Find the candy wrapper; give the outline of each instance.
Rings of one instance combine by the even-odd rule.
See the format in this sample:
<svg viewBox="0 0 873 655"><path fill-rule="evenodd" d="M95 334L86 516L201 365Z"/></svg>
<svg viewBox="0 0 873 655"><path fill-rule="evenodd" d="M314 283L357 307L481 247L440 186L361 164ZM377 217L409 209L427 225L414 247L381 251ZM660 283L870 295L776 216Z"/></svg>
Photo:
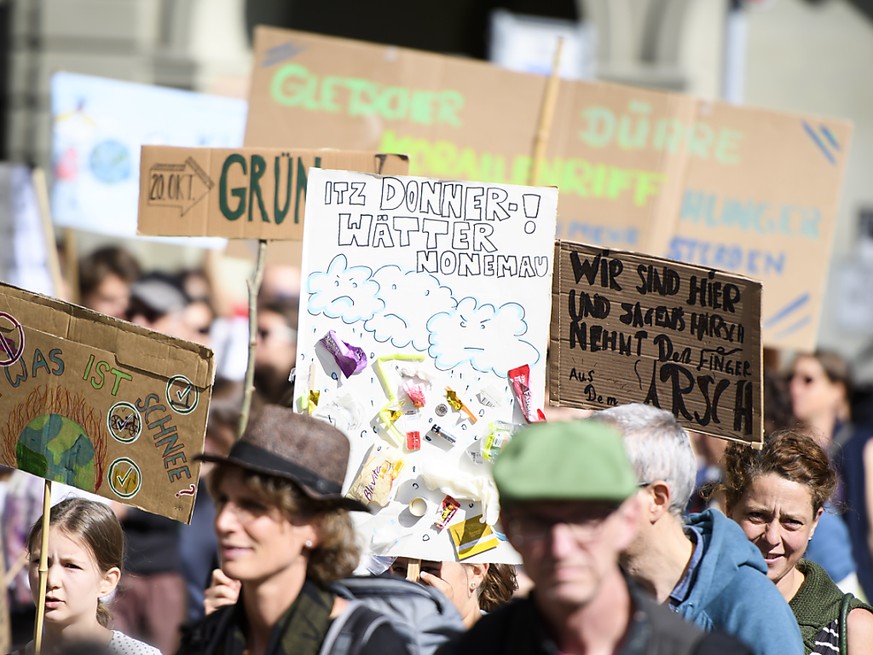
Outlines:
<svg viewBox="0 0 873 655"><path fill-rule="evenodd" d="M512 437L515 427L514 425L501 421L495 421L490 424L489 431L484 439L480 440L481 444L481 452L482 456L486 461L493 462L501 450Z"/></svg>
<svg viewBox="0 0 873 655"><path fill-rule="evenodd" d="M415 408L423 408L426 403L426 390L424 385L422 384L411 381L407 381L402 384L402 389L409 398Z"/></svg>
<svg viewBox="0 0 873 655"><path fill-rule="evenodd" d="M449 495L446 495L441 503L437 516L434 522L434 526L439 530L445 529L460 506L459 502Z"/></svg>
<svg viewBox="0 0 873 655"><path fill-rule="evenodd" d="M325 394L311 413L315 417L330 423L347 434L359 432L366 417L365 411L353 393L346 390L329 394Z"/></svg>
<svg viewBox="0 0 873 655"><path fill-rule="evenodd" d="M371 449L370 453L359 474L351 486L347 495L360 501L365 504L373 504L383 508L390 501L393 488L393 484L403 467L403 460L402 455L397 449L383 446L382 450Z"/></svg>
<svg viewBox="0 0 873 655"><path fill-rule="evenodd" d="M461 561L492 549L498 547L498 538L489 525L484 522L482 516L476 516L450 526L449 530L459 561Z"/></svg>
<svg viewBox="0 0 873 655"><path fill-rule="evenodd" d="M448 404L456 411L462 411L467 415L471 422L475 424L477 422L477 418L469 408L464 403L453 389L446 387L446 396Z"/></svg>
<svg viewBox="0 0 873 655"><path fill-rule="evenodd" d="M508 373L511 382L514 394L518 402L525 420L530 423L545 421L545 415L541 409L535 409L532 405L532 395L529 382L530 378L530 369L528 365L525 365L512 369Z"/></svg>
<svg viewBox="0 0 873 655"><path fill-rule="evenodd" d="M337 338L335 331L330 330L319 342L332 354L344 375L348 378L364 369L367 365L367 357L363 349L349 344Z"/></svg>

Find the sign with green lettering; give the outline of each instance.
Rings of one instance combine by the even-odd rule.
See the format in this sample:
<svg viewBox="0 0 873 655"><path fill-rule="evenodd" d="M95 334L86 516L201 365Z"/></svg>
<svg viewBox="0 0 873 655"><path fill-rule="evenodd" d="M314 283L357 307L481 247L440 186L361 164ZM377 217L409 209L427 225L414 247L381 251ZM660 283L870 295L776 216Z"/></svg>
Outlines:
<svg viewBox="0 0 873 655"><path fill-rule="evenodd" d="M814 347L851 127L847 122L736 106L679 95L602 83L561 81L550 138L536 185L560 188L559 238L650 253L753 277L765 282L763 339L768 346L801 349ZM297 32L257 28L245 143L250 146L367 148L410 155L410 175L500 183L529 184L532 150L547 78L509 71L481 62Z"/></svg>
<svg viewBox="0 0 873 655"><path fill-rule="evenodd" d="M762 410L761 283L737 275L630 252L609 250L559 240L555 247L550 355L550 399L553 404L595 409L640 401L671 411L686 428L723 438L750 443L763 443Z"/></svg>
<svg viewBox="0 0 873 655"><path fill-rule="evenodd" d="M0 463L187 523L191 519L201 465L192 459L203 451L208 405L214 374L213 352L202 346L170 337L67 303L0 283L0 413L4 418L0 433Z"/></svg>
<svg viewBox="0 0 873 655"><path fill-rule="evenodd" d="M409 166L405 156L351 151L323 150L185 148L157 146L143 146L141 155L138 230L140 234L163 236L215 236L244 239L302 240L306 187L309 167L395 174L405 173Z"/></svg>

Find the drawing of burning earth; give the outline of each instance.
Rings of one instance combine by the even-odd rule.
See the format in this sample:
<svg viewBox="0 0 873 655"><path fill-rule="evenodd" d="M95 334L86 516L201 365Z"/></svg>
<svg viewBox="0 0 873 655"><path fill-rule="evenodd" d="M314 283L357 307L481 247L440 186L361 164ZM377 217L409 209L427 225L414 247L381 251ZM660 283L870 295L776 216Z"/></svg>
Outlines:
<svg viewBox="0 0 873 655"><path fill-rule="evenodd" d="M12 411L3 432L6 459L20 469L47 479L90 491L99 490L105 465L105 438L101 433L98 413L86 405L81 397L66 390L41 387L30 394L27 399Z"/></svg>

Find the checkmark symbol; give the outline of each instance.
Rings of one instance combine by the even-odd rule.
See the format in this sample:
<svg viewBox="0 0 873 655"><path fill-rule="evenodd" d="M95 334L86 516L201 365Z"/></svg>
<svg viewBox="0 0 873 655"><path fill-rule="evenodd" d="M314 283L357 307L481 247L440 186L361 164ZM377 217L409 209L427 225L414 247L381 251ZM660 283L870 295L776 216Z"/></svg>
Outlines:
<svg viewBox="0 0 873 655"><path fill-rule="evenodd" d="M182 390L176 392L177 397L179 401L184 403L190 394L192 388L189 386Z"/></svg>
<svg viewBox="0 0 873 655"><path fill-rule="evenodd" d="M119 484L122 488L125 488L126 483L130 476L133 471L133 469L131 466L123 476L119 475L116 475L116 479Z"/></svg>

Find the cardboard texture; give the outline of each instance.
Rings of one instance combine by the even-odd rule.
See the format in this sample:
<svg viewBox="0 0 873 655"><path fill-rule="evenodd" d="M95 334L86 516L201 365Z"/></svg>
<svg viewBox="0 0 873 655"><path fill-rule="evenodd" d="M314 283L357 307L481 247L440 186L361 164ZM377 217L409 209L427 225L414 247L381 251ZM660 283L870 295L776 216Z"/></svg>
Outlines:
<svg viewBox="0 0 873 655"><path fill-rule="evenodd" d="M635 253L603 249L559 240L555 245L550 352L550 399L553 404L596 409L640 401L671 411L686 428L722 438L753 444L763 444L762 403L761 284L748 278Z"/></svg>
<svg viewBox="0 0 873 655"><path fill-rule="evenodd" d="M64 302L0 284L0 414L5 418L0 433L0 462L44 478L63 483L187 523L193 510L200 465L192 459L202 451L214 369L213 352L199 345L176 339Z"/></svg>
<svg viewBox="0 0 873 655"><path fill-rule="evenodd" d="M307 172L310 167L394 174L403 174L409 169L406 156L364 152L315 150L187 148L144 146L141 153L138 233L156 236L217 236L235 239L302 240Z"/></svg>
<svg viewBox="0 0 873 655"><path fill-rule="evenodd" d="M516 367L527 367L529 414L543 407L557 189L450 181L327 170L310 170L294 390L295 408L338 426L349 438L351 446L345 489L378 511L358 517L370 553L444 561L459 557L447 527L484 514L490 526L498 520L497 494L490 476L491 461L514 428L526 421L507 372ZM518 562L518 556L506 542L484 536L477 518L479 543L465 529L464 554L484 562ZM440 505L448 493L460 503L449 524L439 527Z"/></svg>
<svg viewBox="0 0 873 655"><path fill-rule="evenodd" d="M764 299L764 340L768 346L813 349L851 129L847 122L740 107L679 95L602 83L561 81L547 152L536 185L560 187L560 210L557 237L604 246L648 252L762 279L767 289ZM245 141L246 146L338 147L408 153L412 175L527 185L546 77L513 72L481 62L304 33L257 27Z"/></svg>

